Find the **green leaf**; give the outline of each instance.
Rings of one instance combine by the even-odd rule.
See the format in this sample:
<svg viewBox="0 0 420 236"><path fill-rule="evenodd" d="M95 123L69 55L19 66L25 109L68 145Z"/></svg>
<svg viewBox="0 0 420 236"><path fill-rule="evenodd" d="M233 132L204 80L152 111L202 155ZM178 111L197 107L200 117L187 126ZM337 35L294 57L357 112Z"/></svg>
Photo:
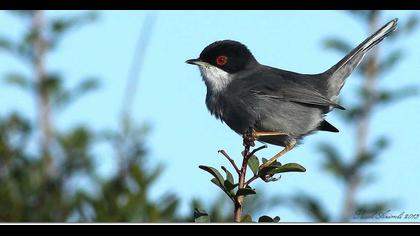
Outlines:
<svg viewBox="0 0 420 236"><path fill-rule="evenodd" d="M215 177L219 185L224 186L224 179L217 169L216 169L212 167L201 165L200 164L199 168L204 170L208 172Z"/></svg>
<svg viewBox="0 0 420 236"><path fill-rule="evenodd" d="M376 158L376 154L370 151L365 151L357 156L357 157L353 162L348 168L350 173L354 173L358 172L359 169L373 162Z"/></svg>
<svg viewBox="0 0 420 236"><path fill-rule="evenodd" d="M89 23L97 19L97 14L94 12L87 12L89 13L80 14L77 16L65 19L61 18L56 19L52 19L50 22L50 30L55 34L60 34L64 33L69 30L78 26L81 26L82 24Z"/></svg>
<svg viewBox="0 0 420 236"><path fill-rule="evenodd" d="M259 160L257 156L253 155L249 158L248 163L248 165L253 173L255 174L253 175L256 175L258 171L259 165Z"/></svg>
<svg viewBox="0 0 420 236"><path fill-rule="evenodd" d="M227 180L225 180L224 183L224 188L228 191L229 191L231 195L234 195L234 192L232 190L238 185L235 185L231 183Z"/></svg>
<svg viewBox="0 0 420 236"><path fill-rule="evenodd" d="M195 208L194 213L194 222L199 223L208 223L210 222L210 218L208 214L204 211L198 210L200 209Z"/></svg>
<svg viewBox="0 0 420 236"><path fill-rule="evenodd" d="M349 173L348 174L348 169L345 163L342 161L343 159L342 155L340 154L336 148L329 144L323 143L325 144L321 144L319 148L322 153L326 156L325 161L323 164L324 169L328 171L338 177L342 178L346 178L346 177Z"/></svg>
<svg viewBox="0 0 420 236"><path fill-rule="evenodd" d="M275 220L270 217L266 215L262 216L258 219L258 222L275 222L273 221Z"/></svg>
<svg viewBox="0 0 420 236"><path fill-rule="evenodd" d="M256 194L256 191L250 188L240 188L242 189L238 189L238 192L237 190L236 196L238 196L245 195L243 196L249 195Z"/></svg>
<svg viewBox="0 0 420 236"><path fill-rule="evenodd" d="M94 12L89 12L87 13L79 14L78 16L74 16L66 18L61 17L56 19L51 19L48 23L48 29L47 29L50 36L49 39L48 46L50 50L55 49L60 41L66 33L73 29L77 28L87 23L89 23L97 19L97 14Z"/></svg>
<svg viewBox="0 0 420 236"><path fill-rule="evenodd" d="M349 10L349 12L357 16L363 20L368 22L372 20L374 18L379 14L379 10Z"/></svg>
<svg viewBox="0 0 420 236"><path fill-rule="evenodd" d="M233 197L235 194L232 190L238 186L238 184L234 184L234 180L232 175L224 166L220 167L225 171L226 175L226 180L224 180L224 187L226 191L225 192L231 197Z"/></svg>
<svg viewBox="0 0 420 236"><path fill-rule="evenodd" d="M12 51L13 47L13 43L8 39L3 37L0 37L0 50L10 51L8 52Z"/></svg>
<svg viewBox="0 0 420 236"><path fill-rule="evenodd" d="M381 149L385 149L389 144L389 139L387 137L383 136L375 140L374 144L376 148L380 150Z"/></svg>
<svg viewBox="0 0 420 236"><path fill-rule="evenodd" d="M413 14L414 15L411 15L406 23L403 27L403 29L406 33L410 33L415 29L418 24L418 16Z"/></svg>
<svg viewBox="0 0 420 236"><path fill-rule="evenodd" d="M376 98L377 102L381 104L386 104L407 98L418 94L418 88L415 86L405 86L407 87L403 87L392 90L391 91L383 90L379 92Z"/></svg>
<svg viewBox="0 0 420 236"><path fill-rule="evenodd" d="M223 166L221 167L226 174L226 179L229 183L233 185L234 183L233 175Z"/></svg>
<svg viewBox="0 0 420 236"><path fill-rule="evenodd" d="M352 50L352 46L343 40L336 38L329 38L331 39L326 39L324 42L324 46L329 49L333 49L340 52L344 54L345 54Z"/></svg>
<svg viewBox="0 0 420 236"><path fill-rule="evenodd" d="M24 75L15 73L11 73L11 74L6 75L5 82L11 85L15 85L21 88L26 90L32 88L33 88L33 86L32 82L27 79Z"/></svg>
<svg viewBox="0 0 420 236"><path fill-rule="evenodd" d="M396 64L400 61L403 56L403 52L399 49L397 50L395 50L388 54L386 58L380 62L379 66L379 70L381 74L384 74L392 70Z"/></svg>
<svg viewBox="0 0 420 236"><path fill-rule="evenodd" d="M304 167L299 164L295 163L288 163L286 164L281 166L273 169L273 170L268 171L268 174L274 174L288 172L305 172L306 170Z"/></svg>
<svg viewBox="0 0 420 236"><path fill-rule="evenodd" d="M305 193L300 193L293 197L293 201L296 206L297 207L305 211L305 213L313 219L318 222L329 222L331 218L328 213L328 212L325 211L325 207L321 205L320 201L313 197Z"/></svg>
<svg viewBox="0 0 420 236"><path fill-rule="evenodd" d="M73 96L79 96L85 94L85 93L98 88L99 87L99 83L97 79L93 78L88 78L84 80L79 84L78 84L76 88L74 88L73 92Z"/></svg>
<svg viewBox="0 0 420 236"><path fill-rule="evenodd" d="M54 93L63 89L63 82L61 77L59 74L51 73L52 74L48 74L41 82L41 83L37 85L40 86L40 89L45 92Z"/></svg>
<svg viewBox="0 0 420 236"><path fill-rule="evenodd" d="M240 223L241 222L245 223L249 223L253 222L252 219L252 217L248 214L244 215L241 217Z"/></svg>
<svg viewBox="0 0 420 236"><path fill-rule="evenodd" d="M225 190L224 184L220 184L220 182L216 179L218 178L215 178L211 179L211 182L218 186L219 187L223 190Z"/></svg>

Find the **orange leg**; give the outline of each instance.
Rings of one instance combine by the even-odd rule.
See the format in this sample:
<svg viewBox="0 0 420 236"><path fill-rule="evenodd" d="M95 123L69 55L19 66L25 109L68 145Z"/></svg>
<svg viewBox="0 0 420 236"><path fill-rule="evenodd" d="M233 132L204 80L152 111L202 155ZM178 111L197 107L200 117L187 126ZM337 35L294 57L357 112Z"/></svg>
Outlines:
<svg viewBox="0 0 420 236"><path fill-rule="evenodd" d="M260 170L265 168L269 166L275 162L278 158L282 156L286 153L294 148L296 144L296 140L295 142L294 140L290 142L284 149L274 156L269 160L259 167Z"/></svg>
<svg viewBox="0 0 420 236"><path fill-rule="evenodd" d="M289 135L286 133L274 131L253 131L251 135L252 135L253 138L255 138L255 140L259 138L259 137L272 136Z"/></svg>
<svg viewBox="0 0 420 236"><path fill-rule="evenodd" d="M244 146L248 145L247 144L251 146L254 146L254 141L261 137L271 136L275 136L288 135L287 133L276 131L257 131L251 128L243 135L244 141Z"/></svg>

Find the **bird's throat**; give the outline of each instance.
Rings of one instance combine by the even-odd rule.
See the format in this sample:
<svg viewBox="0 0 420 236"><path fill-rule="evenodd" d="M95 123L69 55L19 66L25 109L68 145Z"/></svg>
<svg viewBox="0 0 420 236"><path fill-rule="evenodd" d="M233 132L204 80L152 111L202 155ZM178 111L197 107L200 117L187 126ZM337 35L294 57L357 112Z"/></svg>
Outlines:
<svg viewBox="0 0 420 236"><path fill-rule="evenodd" d="M208 65L203 65L205 66L200 66L200 71L202 76L205 83L208 88L212 93L217 94L221 92L225 89L232 79L232 75L214 66Z"/></svg>

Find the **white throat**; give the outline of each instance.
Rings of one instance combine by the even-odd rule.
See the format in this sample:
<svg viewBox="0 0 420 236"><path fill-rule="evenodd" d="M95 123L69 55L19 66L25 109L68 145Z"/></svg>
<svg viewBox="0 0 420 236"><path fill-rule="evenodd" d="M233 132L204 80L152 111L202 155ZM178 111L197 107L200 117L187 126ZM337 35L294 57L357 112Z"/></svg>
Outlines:
<svg viewBox="0 0 420 236"><path fill-rule="evenodd" d="M208 64L204 64L199 66L200 71L203 78L206 84L212 91L216 93L220 92L226 88L226 87L232 79L232 74L230 74L214 66Z"/></svg>

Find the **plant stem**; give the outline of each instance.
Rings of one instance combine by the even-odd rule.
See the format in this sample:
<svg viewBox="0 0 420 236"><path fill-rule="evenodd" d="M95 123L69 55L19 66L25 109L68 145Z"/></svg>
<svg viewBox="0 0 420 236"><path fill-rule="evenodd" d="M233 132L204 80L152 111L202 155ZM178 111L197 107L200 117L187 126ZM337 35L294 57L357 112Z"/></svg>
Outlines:
<svg viewBox="0 0 420 236"><path fill-rule="evenodd" d="M254 175L254 176L249 179L249 180L245 182L245 187L247 187L250 183L260 177L258 175Z"/></svg>
<svg viewBox="0 0 420 236"><path fill-rule="evenodd" d="M34 10L32 16L32 30L34 34L33 46L34 50L33 66L34 72L36 76L38 87L36 94L38 109L38 122L41 131L40 136L41 152L46 161L47 169L51 171L52 160L51 157L51 146L53 133L51 116L50 97L49 90L45 82L47 78L46 65L47 41L44 35L45 24L44 13L42 10Z"/></svg>
<svg viewBox="0 0 420 236"><path fill-rule="evenodd" d="M244 135L243 140L244 150L242 154L243 158L241 169L238 168L232 158L230 158L228 154L223 150L219 150L219 153L221 153L228 159L235 169L239 177L238 190L246 187L253 181L258 178L258 175L255 175L247 181L245 182L246 173L249 159L257 152L267 147L267 145L264 145L255 149L250 151L251 144L253 147L255 139L247 133ZM234 222L240 222L242 217L242 211L244 203L245 195L235 196L232 200L234 201Z"/></svg>
<svg viewBox="0 0 420 236"><path fill-rule="evenodd" d="M243 159L241 168L238 174L239 175L238 190L246 187L246 185L245 180L247 167L249 159L253 154L262 149L266 147L264 146L263 146L254 150L250 153L250 147L254 145L254 141L253 137L246 133L243 138L244 151L242 152ZM236 222L240 222L241 220L242 212L244 201L245 195L240 195L242 196L235 196L234 201L234 221Z"/></svg>
<svg viewBox="0 0 420 236"><path fill-rule="evenodd" d="M238 175L240 174L240 170L239 169L232 158L230 158L230 156L225 152L227 151L221 150L217 151L227 158L230 163L231 163L235 170Z"/></svg>
<svg viewBox="0 0 420 236"><path fill-rule="evenodd" d="M239 178L238 189L241 189L245 187L245 180L247 165L250 155L249 156L250 145L249 143L245 141L245 137L244 139L244 146L245 146L243 154L243 160L239 175ZM235 196L234 207L234 221L236 222L240 222L242 214L242 210L244 201L244 196L242 195L240 196Z"/></svg>

